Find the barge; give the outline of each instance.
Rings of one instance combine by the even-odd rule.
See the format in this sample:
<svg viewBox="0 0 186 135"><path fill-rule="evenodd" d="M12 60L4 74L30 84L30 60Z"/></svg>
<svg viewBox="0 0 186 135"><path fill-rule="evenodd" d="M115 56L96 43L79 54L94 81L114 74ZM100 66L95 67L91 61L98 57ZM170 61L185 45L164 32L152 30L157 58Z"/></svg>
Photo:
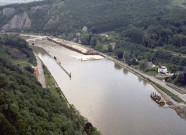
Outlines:
<svg viewBox="0 0 186 135"><path fill-rule="evenodd" d="M163 99L162 100L160 96L153 92L154 93L151 93L150 97L158 104L162 106L166 103L165 102Z"/></svg>

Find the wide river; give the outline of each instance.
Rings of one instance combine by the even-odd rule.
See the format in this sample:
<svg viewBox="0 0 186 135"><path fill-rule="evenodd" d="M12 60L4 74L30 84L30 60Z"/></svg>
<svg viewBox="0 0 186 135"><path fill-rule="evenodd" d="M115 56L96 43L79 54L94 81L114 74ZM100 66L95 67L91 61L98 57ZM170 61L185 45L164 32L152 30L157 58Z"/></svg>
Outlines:
<svg viewBox="0 0 186 135"><path fill-rule="evenodd" d="M149 84L139 78L127 70L114 63L114 62L104 58L100 60L88 61L82 61L77 59L77 57L83 57L83 55L60 46L52 44L38 44L41 48L34 47L34 51L40 58L47 67L55 79L65 95L69 102L75 106L78 111L84 116L96 127L100 130L103 135L186 135L186 121L180 118L173 109L168 108L167 106L161 107L154 102L150 97L151 92L155 92L155 89ZM47 50L52 56L56 56L66 70L72 74L71 80L66 74L46 52Z"/></svg>

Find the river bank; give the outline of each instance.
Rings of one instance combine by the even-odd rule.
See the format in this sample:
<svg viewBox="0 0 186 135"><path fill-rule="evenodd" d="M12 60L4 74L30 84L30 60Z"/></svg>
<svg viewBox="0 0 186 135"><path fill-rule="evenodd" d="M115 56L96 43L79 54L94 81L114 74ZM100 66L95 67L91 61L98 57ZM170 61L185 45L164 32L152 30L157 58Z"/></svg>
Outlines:
<svg viewBox="0 0 186 135"><path fill-rule="evenodd" d="M130 67L126 64L105 54L102 53L95 50L93 51L97 52L100 55L104 57L113 61L123 67L128 69L131 72L137 76L143 79L154 87L162 96L167 102L169 105L172 104L170 99L168 95L170 95L174 100L177 99L177 95L181 98L183 99L179 101L186 101L184 96L177 93L172 89L168 87L168 91L167 88L166 84L162 84L163 83L159 81L161 80L155 80L157 79L153 78L152 77L145 74L140 71L137 70L131 67ZM176 104L175 107L171 107L174 108L176 111L177 109ZM36 36L37 40L39 39ZM42 37L39 38L42 40ZM164 93L162 90L164 90L165 89ZM89 49L91 49L90 47ZM32 41L33 43L33 40ZM160 86L161 85L161 88Z"/></svg>
<svg viewBox="0 0 186 135"><path fill-rule="evenodd" d="M46 42L37 41L35 45L36 47L36 52L51 73L68 100L70 104L73 104L80 112L84 116L96 127L101 131L103 135L119 135L123 134L136 135L140 134L147 135L155 133L168 135L173 134L181 134L185 132L185 129L183 125L185 125L185 120L179 118L174 110L168 108L168 104L162 107L156 104L149 96L152 92L156 92L152 85L141 79L129 71L123 68L116 63L108 59L104 58L100 60L88 61L81 61L72 56L82 57L83 55L60 46L51 42L45 44ZM51 56L56 56L63 66L68 71L72 73L72 78L70 79ZM48 51L52 55L50 56L48 55Z"/></svg>

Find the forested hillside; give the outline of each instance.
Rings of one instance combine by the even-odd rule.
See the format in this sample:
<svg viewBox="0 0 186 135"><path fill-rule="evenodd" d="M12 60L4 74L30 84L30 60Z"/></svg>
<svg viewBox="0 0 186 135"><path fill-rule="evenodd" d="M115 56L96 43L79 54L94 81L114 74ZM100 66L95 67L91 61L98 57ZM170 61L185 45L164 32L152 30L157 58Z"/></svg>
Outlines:
<svg viewBox="0 0 186 135"><path fill-rule="evenodd" d="M153 17L160 16L166 14L171 13L185 9L185 0L123 0L44 0L44 1L25 4L9 5L4 7L0 7L1 14L0 17L0 26L3 31L16 31L39 32L43 32L55 34L60 35L64 34L68 35L77 31L81 30L83 26L87 26L89 30L94 26L99 32L103 32L113 30L122 26L126 26L129 24L135 24Z"/></svg>
<svg viewBox="0 0 186 135"><path fill-rule="evenodd" d="M64 98L60 95L56 96L51 92L50 88L42 88L40 83L36 79L35 75L33 73L33 69L28 65L33 64L35 64L35 58L33 54L26 41L22 39L15 37L6 36L0 36L0 135L64 135L81 135L84 130L87 134L94 135L100 134L94 128L89 126L89 128L85 129L86 120L79 113L73 106L69 106ZM62 91L58 88L55 89L60 93ZM31 63L29 64L30 58L32 59Z"/></svg>

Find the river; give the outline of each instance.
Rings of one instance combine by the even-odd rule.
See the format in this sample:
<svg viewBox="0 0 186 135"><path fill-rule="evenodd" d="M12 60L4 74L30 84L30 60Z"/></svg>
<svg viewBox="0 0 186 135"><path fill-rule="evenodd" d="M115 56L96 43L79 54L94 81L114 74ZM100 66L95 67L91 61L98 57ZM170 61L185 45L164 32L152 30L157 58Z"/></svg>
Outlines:
<svg viewBox="0 0 186 135"><path fill-rule="evenodd" d="M69 102L75 106L78 111L85 117L96 127L100 130L103 135L186 135L186 121L180 118L173 109L168 108L167 106L161 107L154 102L149 96L151 92L156 92L156 90L149 84L142 80L138 77L127 70L114 63L114 62L104 58L100 60L88 61L83 61L76 59L79 57L83 57L83 55L60 46L53 44L45 44L39 43L36 45L43 48L34 47L34 51L39 57L47 67L55 79L65 95ZM71 80L66 74L46 52L47 50L52 56L56 56L66 70L72 74Z"/></svg>

